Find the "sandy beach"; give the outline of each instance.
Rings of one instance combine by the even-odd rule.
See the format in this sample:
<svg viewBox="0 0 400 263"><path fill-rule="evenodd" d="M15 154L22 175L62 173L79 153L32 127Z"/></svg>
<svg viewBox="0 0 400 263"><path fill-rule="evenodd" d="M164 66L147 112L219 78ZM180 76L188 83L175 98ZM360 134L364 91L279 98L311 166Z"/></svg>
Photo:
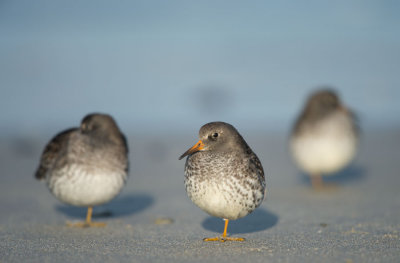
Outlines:
<svg viewBox="0 0 400 263"><path fill-rule="evenodd" d="M300 173L294 165L288 152L285 134L271 133L248 133L243 135L262 161L267 177L268 192L266 200L255 212L244 218L231 222L228 231L231 236L246 237L246 242L206 243L202 238L219 235L223 229L223 223L221 219L211 217L191 203L185 192L183 184L183 173L184 161L178 161L179 155L195 142L195 135L147 136L128 134L130 149L130 177L126 186L116 199L101 207L96 207L94 220L107 222L107 227L80 229L66 227L66 221L84 220L86 209L63 205L51 195L44 183L34 180L33 175L43 147L49 139L45 136L33 138L0 138L1 185L0 190L0 262L398 262L400 258L400 178L399 174L400 152L400 130L364 132L357 157L351 166L326 180L338 185L337 191L315 192L310 189L308 178Z"/></svg>

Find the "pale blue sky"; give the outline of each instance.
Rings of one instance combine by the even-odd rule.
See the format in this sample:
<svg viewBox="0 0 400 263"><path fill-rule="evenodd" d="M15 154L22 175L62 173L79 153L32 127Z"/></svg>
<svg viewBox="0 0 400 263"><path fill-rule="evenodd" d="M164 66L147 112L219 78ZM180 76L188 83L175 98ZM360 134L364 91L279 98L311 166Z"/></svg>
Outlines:
<svg viewBox="0 0 400 263"><path fill-rule="evenodd" d="M111 113L125 129L146 131L169 130L195 130L208 121L220 120L229 122L241 129L287 130L310 91L321 85L328 85L337 89L344 101L357 111L365 127L400 127L400 4L396 1L231 1L46 1L2 1L0 3L0 127L7 132L55 131L77 124L86 113L97 111Z"/></svg>

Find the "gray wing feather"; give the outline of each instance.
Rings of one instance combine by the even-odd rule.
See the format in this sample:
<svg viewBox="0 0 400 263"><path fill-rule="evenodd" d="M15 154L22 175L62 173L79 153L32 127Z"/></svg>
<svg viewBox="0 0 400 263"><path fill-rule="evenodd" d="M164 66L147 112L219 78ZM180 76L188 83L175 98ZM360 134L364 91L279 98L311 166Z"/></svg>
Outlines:
<svg viewBox="0 0 400 263"><path fill-rule="evenodd" d="M47 172L54 163L54 162L57 158L62 150L67 146L68 140L70 136L74 131L79 130L76 128L72 128L64 131L56 135L46 146L41 156L41 158L39 166L36 171L35 176L36 179L41 180L45 178Z"/></svg>
<svg viewBox="0 0 400 263"><path fill-rule="evenodd" d="M265 178L264 171L262 165L257 156L256 156L253 152L250 158L250 167L256 174L261 185L262 185L264 189L266 184L265 182Z"/></svg>

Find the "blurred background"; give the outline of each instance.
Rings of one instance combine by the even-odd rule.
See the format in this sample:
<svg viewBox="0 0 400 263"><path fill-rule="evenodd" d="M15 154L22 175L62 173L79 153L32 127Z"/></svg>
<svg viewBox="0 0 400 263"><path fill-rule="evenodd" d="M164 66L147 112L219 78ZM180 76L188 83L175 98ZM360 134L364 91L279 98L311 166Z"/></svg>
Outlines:
<svg viewBox="0 0 400 263"><path fill-rule="evenodd" d="M400 127L400 3L396 1L268 1L62 1L53 0L21 1L1 0L0 5L0 135L53 135L63 129L78 125L84 115L91 112L106 112L112 114L125 132L152 134L163 132L179 133L190 132L194 139L200 126L206 122L220 120L232 123L240 130L287 132L310 92L321 86L330 86L337 90L345 103L358 113L364 129L391 129Z"/></svg>

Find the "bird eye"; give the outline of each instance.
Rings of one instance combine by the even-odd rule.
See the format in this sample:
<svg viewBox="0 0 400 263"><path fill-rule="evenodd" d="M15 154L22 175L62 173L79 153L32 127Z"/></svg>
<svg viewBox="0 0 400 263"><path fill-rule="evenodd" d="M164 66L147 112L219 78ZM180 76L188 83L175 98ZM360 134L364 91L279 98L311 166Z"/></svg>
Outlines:
<svg viewBox="0 0 400 263"><path fill-rule="evenodd" d="M214 138L216 138L220 135L218 133L214 133L212 136Z"/></svg>

